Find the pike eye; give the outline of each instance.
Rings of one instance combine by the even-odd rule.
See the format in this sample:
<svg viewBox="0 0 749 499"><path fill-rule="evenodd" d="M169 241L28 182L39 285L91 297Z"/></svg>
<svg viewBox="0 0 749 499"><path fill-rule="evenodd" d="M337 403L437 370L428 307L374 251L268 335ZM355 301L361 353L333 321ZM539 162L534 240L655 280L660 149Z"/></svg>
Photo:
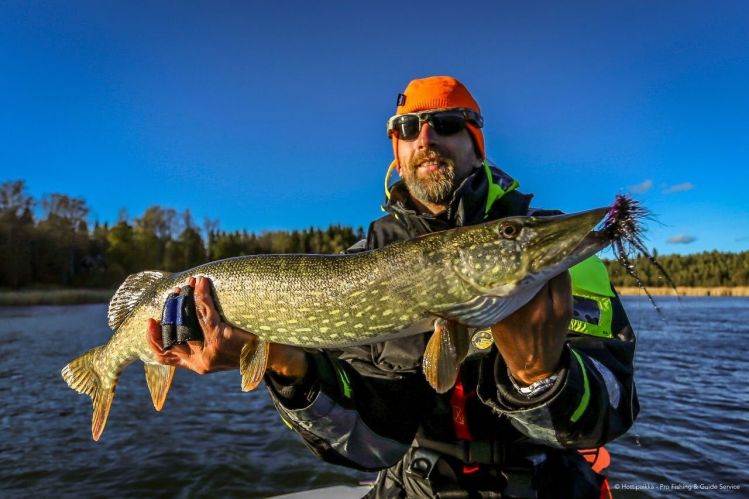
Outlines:
<svg viewBox="0 0 749 499"><path fill-rule="evenodd" d="M499 230L499 234L506 239L514 239L520 234L520 228L516 224L507 222L500 225Z"/></svg>

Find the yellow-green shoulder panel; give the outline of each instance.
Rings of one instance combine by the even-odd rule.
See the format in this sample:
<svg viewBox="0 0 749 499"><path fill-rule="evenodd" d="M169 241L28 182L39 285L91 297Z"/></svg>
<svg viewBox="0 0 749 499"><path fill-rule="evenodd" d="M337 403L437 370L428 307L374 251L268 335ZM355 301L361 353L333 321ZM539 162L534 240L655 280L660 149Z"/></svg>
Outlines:
<svg viewBox="0 0 749 499"><path fill-rule="evenodd" d="M577 291L581 291L609 297L614 297L607 270L603 262L597 256L593 255L574 266L569 269L572 280L573 295Z"/></svg>

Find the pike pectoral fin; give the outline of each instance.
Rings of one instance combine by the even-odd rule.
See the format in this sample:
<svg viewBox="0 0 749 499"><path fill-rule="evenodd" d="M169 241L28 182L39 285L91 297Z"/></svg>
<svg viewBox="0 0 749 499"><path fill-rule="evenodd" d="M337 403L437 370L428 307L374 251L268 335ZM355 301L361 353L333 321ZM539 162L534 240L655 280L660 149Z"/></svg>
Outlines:
<svg viewBox="0 0 749 499"><path fill-rule="evenodd" d="M256 341L249 341L243 347L240 356L240 370L242 377L242 391L249 391L254 390L261 382L267 367L270 343L258 337Z"/></svg>
<svg viewBox="0 0 749 499"><path fill-rule="evenodd" d="M97 347L74 359L64 367L61 374L68 385L79 393L83 393L89 395L93 401L92 434L94 440L98 441L106 424L114 395L116 381L110 386L105 386L94 367L96 361L103 347Z"/></svg>
<svg viewBox="0 0 749 499"><path fill-rule="evenodd" d="M445 393L455 384L461 364L468 352L469 335L465 327L455 322L437 318L435 322L435 330L427 345L423 359L423 370L428 383L439 393Z"/></svg>
<svg viewBox="0 0 749 499"><path fill-rule="evenodd" d="M167 395L173 379L175 368L171 366L152 364L144 364L145 374L147 383L154 407L157 411L161 411L165 402Z"/></svg>
<svg viewBox="0 0 749 499"><path fill-rule="evenodd" d="M483 328L489 327L504 319L532 299L545 284L544 280L520 282L516 288L504 296L482 295L477 296L463 303L459 303L443 306L430 311L435 315L455 320L468 327Z"/></svg>

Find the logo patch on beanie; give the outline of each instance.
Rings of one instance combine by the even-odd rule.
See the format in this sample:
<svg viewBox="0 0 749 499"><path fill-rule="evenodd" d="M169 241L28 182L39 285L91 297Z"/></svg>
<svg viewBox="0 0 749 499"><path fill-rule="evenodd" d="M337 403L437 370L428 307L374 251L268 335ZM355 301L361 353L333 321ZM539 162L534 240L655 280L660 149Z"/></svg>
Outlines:
<svg viewBox="0 0 749 499"><path fill-rule="evenodd" d="M399 93L397 98L397 102L396 106L399 107L405 105L406 99L406 95L401 93Z"/></svg>

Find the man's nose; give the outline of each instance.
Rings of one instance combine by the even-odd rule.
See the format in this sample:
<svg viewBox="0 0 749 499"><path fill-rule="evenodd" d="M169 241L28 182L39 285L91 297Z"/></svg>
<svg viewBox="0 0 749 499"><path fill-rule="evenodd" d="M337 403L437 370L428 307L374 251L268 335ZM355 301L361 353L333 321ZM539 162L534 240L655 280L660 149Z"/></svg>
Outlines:
<svg viewBox="0 0 749 499"><path fill-rule="evenodd" d="M429 122L423 122L421 128L421 129L417 138L417 145L421 148L428 147L436 143L438 134L433 129Z"/></svg>

